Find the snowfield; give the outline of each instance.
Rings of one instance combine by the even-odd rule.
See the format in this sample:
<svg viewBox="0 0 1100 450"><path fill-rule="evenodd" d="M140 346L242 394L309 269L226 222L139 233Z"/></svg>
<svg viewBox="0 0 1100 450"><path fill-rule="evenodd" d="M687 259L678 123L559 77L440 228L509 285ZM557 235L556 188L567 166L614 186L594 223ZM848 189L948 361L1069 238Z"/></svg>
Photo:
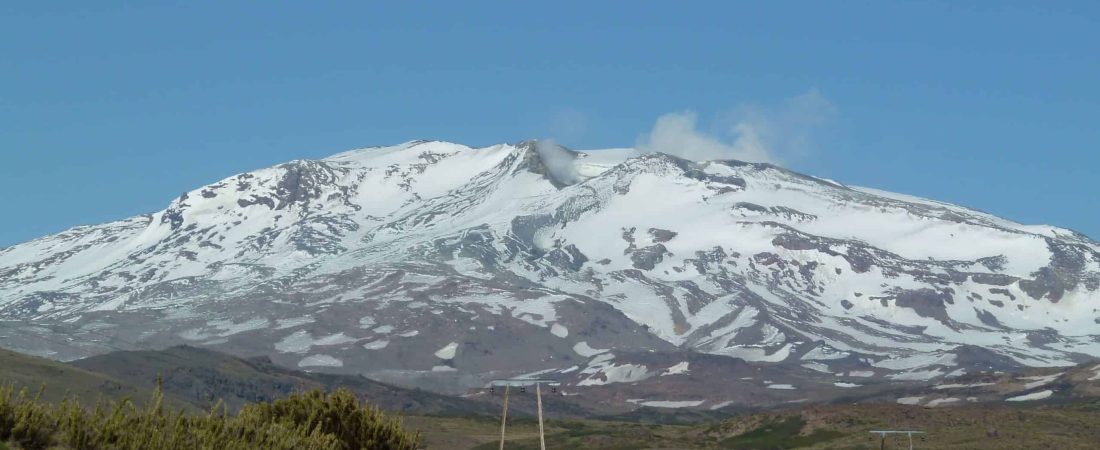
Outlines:
<svg viewBox="0 0 1100 450"><path fill-rule="evenodd" d="M1052 390L1044 390L1028 394L1007 398L1006 401L1014 402L1025 401L1033 401L1045 399L1050 397L1054 394Z"/></svg>
<svg viewBox="0 0 1100 450"><path fill-rule="evenodd" d="M642 405L643 406L659 408L682 408L697 407L703 404L706 400L691 400L671 401L667 400L657 401L649 401L641 399L628 399L628 402Z"/></svg>

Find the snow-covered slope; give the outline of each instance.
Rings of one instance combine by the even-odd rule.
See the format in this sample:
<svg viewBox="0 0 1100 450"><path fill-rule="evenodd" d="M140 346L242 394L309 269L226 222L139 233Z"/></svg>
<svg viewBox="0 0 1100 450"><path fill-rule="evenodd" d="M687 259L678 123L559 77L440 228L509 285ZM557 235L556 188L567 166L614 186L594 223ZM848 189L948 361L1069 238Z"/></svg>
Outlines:
<svg viewBox="0 0 1100 450"><path fill-rule="evenodd" d="M0 251L0 318L8 320L5 345L67 359L121 347L193 343L246 354L268 354L281 363L310 369L369 373L380 378L443 377L462 386L507 373L569 373L590 384L651 378L663 369L615 362L617 353L685 350L802 367L832 378L871 376L900 380L927 379L986 367L1067 365L1100 355L1100 246L1079 233L1047 226L1026 226L957 206L810 177L772 166L731 161L692 162L661 154L636 155L629 149L581 153L533 142L477 148L448 143L416 141L392 147L359 149L316 161L297 161L232 177L185 193L160 212L101 225L80 227Z"/></svg>

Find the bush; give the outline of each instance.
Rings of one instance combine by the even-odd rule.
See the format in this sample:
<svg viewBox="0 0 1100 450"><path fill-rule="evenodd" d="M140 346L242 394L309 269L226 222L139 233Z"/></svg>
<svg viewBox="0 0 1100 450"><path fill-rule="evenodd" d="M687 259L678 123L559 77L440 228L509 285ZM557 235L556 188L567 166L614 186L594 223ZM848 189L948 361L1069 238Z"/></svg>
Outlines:
<svg viewBox="0 0 1100 450"><path fill-rule="evenodd" d="M74 397L54 407L41 403L38 395L31 397L25 389L18 392L10 385L0 389L0 450L9 442L17 448L32 450L55 448L80 450L119 449L131 450L154 449L179 450L196 448L238 450L261 448L270 449L348 450L356 449L403 450L417 448L419 437L402 430L398 423L387 418L376 408L360 403L350 391L340 390L330 395L316 390L271 403L247 405L237 416L231 416L219 405L206 414L193 415L163 406L163 395L158 387L147 407L139 408L128 400L106 403L100 402L91 410L84 409Z"/></svg>
<svg viewBox="0 0 1100 450"><path fill-rule="evenodd" d="M307 393L272 402L248 405L239 414L240 420L254 424L275 423L305 431L313 431L336 437L344 449L380 449L393 450L418 448L417 436L403 433L396 422L386 419L381 411L371 406L362 405L349 390L338 390L329 396L317 389Z"/></svg>
<svg viewBox="0 0 1100 450"><path fill-rule="evenodd" d="M809 446L843 437L843 433L831 430L815 430L807 435L800 434L806 422L797 416L766 423L754 429L740 435L725 439L719 442L720 448L755 449L782 449Z"/></svg>

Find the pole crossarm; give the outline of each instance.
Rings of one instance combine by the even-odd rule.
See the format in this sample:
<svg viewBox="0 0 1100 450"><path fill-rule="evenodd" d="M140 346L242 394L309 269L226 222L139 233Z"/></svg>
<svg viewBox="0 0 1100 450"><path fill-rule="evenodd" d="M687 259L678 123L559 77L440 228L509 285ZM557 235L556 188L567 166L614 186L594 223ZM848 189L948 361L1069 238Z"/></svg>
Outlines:
<svg viewBox="0 0 1100 450"><path fill-rule="evenodd" d="M518 387L529 386L543 385L552 386L560 386L561 382L555 380L543 379L514 378L512 379L497 379L490 381L489 387L506 386Z"/></svg>
<svg viewBox="0 0 1100 450"><path fill-rule="evenodd" d="M886 435L905 435L908 437L909 449L913 450L914 446L913 435L928 434L922 430L872 430L868 432L874 435L878 435L880 438L880 449L885 449Z"/></svg>

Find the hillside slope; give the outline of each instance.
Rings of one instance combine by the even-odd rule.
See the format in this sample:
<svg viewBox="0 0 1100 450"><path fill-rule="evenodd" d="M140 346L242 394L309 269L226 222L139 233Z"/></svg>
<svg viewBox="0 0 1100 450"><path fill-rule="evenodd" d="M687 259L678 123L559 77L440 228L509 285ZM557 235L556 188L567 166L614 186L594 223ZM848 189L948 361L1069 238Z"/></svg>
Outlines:
<svg viewBox="0 0 1100 450"><path fill-rule="evenodd" d="M93 404L99 398L116 400L127 398L143 400L149 397L151 391L105 374L87 370L71 365L43 358L0 349L0 385L13 385L19 389L25 388L32 394L41 391L43 401L55 403L69 396L76 396L86 403Z"/></svg>
<svg viewBox="0 0 1100 450"><path fill-rule="evenodd" d="M495 406L419 390L404 389L356 376L331 375L293 371L275 365L265 358L247 360L200 348L182 346L156 351L114 352L71 362L69 365L118 380L141 389L151 389L159 378L166 393L203 407L209 407L213 401L221 401L233 411L246 404L268 402L294 394L319 389L330 392L340 388L348 389L362 399L386 411L402 413L459 415L474 414L490 414L497 410Z"/></svg>

